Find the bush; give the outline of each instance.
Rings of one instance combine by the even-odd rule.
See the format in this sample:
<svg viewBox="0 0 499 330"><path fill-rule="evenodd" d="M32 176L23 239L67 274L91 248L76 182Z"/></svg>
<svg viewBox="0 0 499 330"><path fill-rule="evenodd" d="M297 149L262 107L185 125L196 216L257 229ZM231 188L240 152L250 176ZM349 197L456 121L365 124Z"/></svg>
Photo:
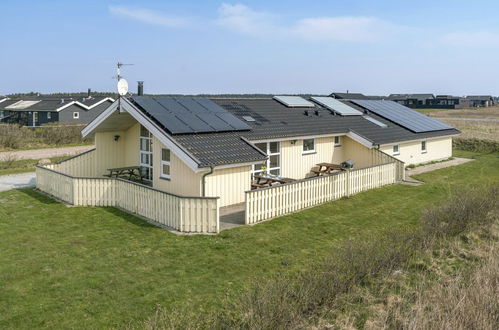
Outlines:
<svg viewBox="0 0 499 330"><path fill-rule="evenodd" d="M423 213L421 221L422 230L425 236L441 236L456 235L469 230L478 225L489 225L493 223L497 211L499 207L499 186L495 185L485 189L475 188L469 188L455 193L443 204L430 208L426 209Z"/></svg>
<svg viewBox="0 0 499 330"><path fill-rule="evenodd" d="M499 142L490 140L486 140L473 138L466 139L462 138L453 138L453 148L467 151L476 152L490 153L495 152L499 152Z"/></svg>

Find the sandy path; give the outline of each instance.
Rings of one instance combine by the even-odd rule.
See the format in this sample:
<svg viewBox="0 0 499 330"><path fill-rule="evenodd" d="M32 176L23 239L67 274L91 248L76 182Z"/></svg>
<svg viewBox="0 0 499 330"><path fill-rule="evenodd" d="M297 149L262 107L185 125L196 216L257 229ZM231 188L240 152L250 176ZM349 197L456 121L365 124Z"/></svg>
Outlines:
<svg viewBox="0 0 499 330"><path fill-rule="evenodd" d="M40 159L56 157L64 156L69 155L75 155L89 150L95 147L91 145L89 146L80 146L72 147L52 148L40 149L28 150L16 151L0 152L0 161L4 161L13 157L17 160L28 159Z"/></svg>

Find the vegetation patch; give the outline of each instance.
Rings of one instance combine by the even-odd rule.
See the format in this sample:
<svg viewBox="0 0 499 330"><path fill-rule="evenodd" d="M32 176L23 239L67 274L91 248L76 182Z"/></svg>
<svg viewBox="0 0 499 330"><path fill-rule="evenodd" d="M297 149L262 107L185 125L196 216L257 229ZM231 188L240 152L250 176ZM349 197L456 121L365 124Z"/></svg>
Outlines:
<svg viewBox="0 0 499 330"><path fill-rule="evenodd" d="M499 152L499 141L486 140L473 138L465 139L467 138L453 138L453 147L457 149L474 152L487 153Z"/></svg>
<svg viewBox="0 0 499 330"><path fill-rule="evenodd" d="M248 300L248 294L274 277L293 278L328 260L340 250L358 254L355 238L361 238L361 246L377 248L371 240L391 237L390 228L398 228L401 235L409 234L419 227L423 208L442 201L467 185L477 186L499 181L499 153L483 154L459 151L455 157L475 157L475 161L418 175L416 179L426 181L420 186L393 185L372 190L253 226L238 227L212 236L197 235L193 236L176 235L147 223L131 215L110 207L68 207L30 189L0 192L0 328L112 328L161 326L164 317L177 318L176 324L197 324L199 317L211 325L218 310L227 309L223 324L238 324L242 318L238 310L229 308ZM305 321L325 325L351 314L354 324L365 324L372 316L371 306L383 305L383 299L373 294L373 303L367 299L368 284L383 283L387 273L407 279L409 288L415 270L426 272L434 266L423 257L406 262L405 253L413 253L400 244L388 260L381 256L368 261L368 265L377 265L379 271L370 271L353 286L346 275L335 287L342 288L333 300L309 300L311 308L318 305L320 312L306 311ZM457 254L441 265L450 272L469 262L476 262L473 254ZM354 264L365 274L365 265ZM387 263L393 271L382 270ZM406 266L395 266L401 260ZM301 285L289 283L292 289Z"/></svg>
<svg viewBox="0 0 499 330"><path fill-rule="evenodd" d="M91 144L94 140L87 138L83 138L81 134L82 126L69 123L51 123L39 128L33 128L11 124L0 124L0 150L10 150L29 149L49 147L59 146Z"/></svg>
<svg viewBox="0 0 499 330"><path fill-rule="evenodd" d="M264 281L255 281L249 290L232 304L228 304L213 314L204 317L194 316L187 311L177 312L171 317L170 311L159 312L145 324L147 328L197 328L282 329L295 329L338 326L337 319L341 320L345 313L349 314L350 325L356 328L364 328L370 314L378 315L365 306L360 306L366 314L352 313L347 306L359 305L359 293L366 290L377 296L387 295L385 281L393 280L394 274L424 273L429 271L430 264L426 265L424 260L431 254L448 248L449 241L458 236L472 233L477 230L492 235L492 227L499 221L499 185L485 188L473 188L456 191L451 198L440 206L431 207L423 213L420 228L409 230L392 229L378 235L348 240L339 245L323 260L300 272L278 274ZM486 300L474 293L475 301L466 303L475 307L470 310L459 308L461 296L465 295L457 284L447 291L439 289L436 295L429 294L442 311L461 311L459 318L448 320L448 313L435 316L424 307L433 307L421 296L417 313L419 329L441 329L443 325L453 325L452 329L482 328L496 324L499 319L499 307L492 292L499 292L499 281L483 283L479 280L481 274L473 273L474 284L485 295ZM403 318L400 311L397 318L390 315L384 320L376 320L380 328L397 328L414 329L412 319ZM493 255L499 254L499 249L487 256L490 264L484 269L485 277L498 280L499 276L491 271L497 267L498 262L490 262ZM457 277L456 282L465 283L465 279ZM481 307L485 307L477 318L476 313ZM455 297L447 301L443 297ZM471 260L463 265L475 262Z"/></svg>
<svg viewBox="0 0 499 330"><path fill-rule="evenodd" d="M6 160L0 162L0 176L3 175L15 174L20 173L31 172L35 171L35 166L41 161L38 159L29 159L19 160L15 157L11 157ZM66 159L69 156L63 156L59 157L50 158L49 160L53 163Z"/></svg>

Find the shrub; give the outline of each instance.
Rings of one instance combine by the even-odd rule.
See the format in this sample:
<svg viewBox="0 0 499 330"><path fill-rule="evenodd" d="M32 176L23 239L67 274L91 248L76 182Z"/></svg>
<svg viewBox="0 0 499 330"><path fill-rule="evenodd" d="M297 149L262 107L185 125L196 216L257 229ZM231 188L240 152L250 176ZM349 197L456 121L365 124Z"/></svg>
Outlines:
<svg viewBox="0 0 499 330"><path fill-rule="evenodd" d="M469 230L475 226L480 225L490 225L494 220L499 204L498 198L499 194L499 185L484 188L470 188L456 192L447 201L440 205L426 209L423 213L421 221L422 229L425 236L440 236L455 235Z"/></svg>
<svg viewBox="0 0 499 330"><path fill-rule="evenodd" d="M490 140L486 140L473 138L466 139L462 138L453 138L453 147L457 149L469 151L474 152L482 152L486 153L499 152L499 142Z"/></svg>

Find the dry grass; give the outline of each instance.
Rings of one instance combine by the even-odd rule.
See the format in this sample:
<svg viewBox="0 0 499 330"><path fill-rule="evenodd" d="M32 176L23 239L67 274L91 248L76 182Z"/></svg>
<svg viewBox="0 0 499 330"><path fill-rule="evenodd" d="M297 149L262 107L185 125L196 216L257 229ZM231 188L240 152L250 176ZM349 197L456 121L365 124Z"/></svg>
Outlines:
<svg viewBox="0 0 499 330"><path fill-rule="evenodd" d="M440 251L439 255L452 256L466 260L478 260L476 267L470 266L450 275L443 269L446 264L441 262L433 267L432 271L419 280L423 283L432 283L431 277L435 272L441 279L428 287L424 285L418 285L415 290L408 290L404 294L387 299L382 307L377 306L373 317L366 322L366 329L406 329L410 330L423 329L427 330L448 329L462 330L469 329L496 329L499 322L499 231L496 225L486 240L478 240L470 246L462 242L456 242L449 247Z"/></svg>
<svg viewBox="0 0 499 330"><path fill-rule="evenodd" d="M84 126L75 126L74 124L66 123L57 123L53 125L47 125L42 128L32 128L11 124L0 124L0 150L6 150L25 149L77 144L85 144L90 142L93 140L87 138L83 138L81 134L81 130Z"/></svg>
<svg viewBox="0 0 499 330"><path fill-rule="evenodd" d="M460 130L463 133L459 136L462 138L473 138L490 140L499 141L499 122L486 122L464 121L459 121L441 120L444 122Z"/></svg>
<svg viewBox="0 0 499 330"><path fill-rule="evenodd" d="M494 107L480 108L472 108L456 109L437 111L433 111L426 113L432 117L439 117L443 118L443 117L466 118L499 118L499 106L492 106Z"/></svg>
<svg viewBox="0 0 499 330"><path fill-rule="evenodd" d="M307 329L342 328L401 329L488 329L497 321L498 309L494 300L497 296L497 259L495 264L488 261L497 256L497 247L493 255L484 258L460 248L463 236L471 236L475 231L481 231L478 247L490 249L484 240L494 232L490 229L497 223L499 204L497 197L499 186L486 188L457 191L447 202L423 212L421 229L398 230L394 229L378 236L360 238L344 242L327 257L312 267L295 273L283 273L264 280L259 279L233 303L222 305L219 311L202 317L201 312L176 310L172 311L161 310L142 325L148 329L202 329L206 328L229 329ZM457 267L462 273L454 273L448 268L449 254L455 256L462 264ZM487 260L477 272L471 274L464 271L473 267L479 259ZM444 281L437 281L434 277L443 277ZM448 316L461 313L460 318ZM437 284L428 289L428 283ZM456 249L452 244L457 241Z"/></svg>

